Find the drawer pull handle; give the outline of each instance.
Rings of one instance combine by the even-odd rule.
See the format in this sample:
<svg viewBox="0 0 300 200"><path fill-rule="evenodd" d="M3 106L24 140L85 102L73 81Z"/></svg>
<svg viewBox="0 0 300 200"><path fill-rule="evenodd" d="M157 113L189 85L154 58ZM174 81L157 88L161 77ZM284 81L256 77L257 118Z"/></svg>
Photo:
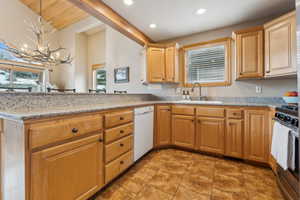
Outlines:
<svg viewBox="0 0 300 200"><path fill-rule="evenodd" d="M124 117L120 117L120 120L124 120Z"/></svg>
<svg viewBox="0 0 300 200"><path fill-rule="evenodd" d="M76 134L76 132L77 134L79 130L77 128L73 128L72 131L72 133Z"/></svg>
<svg viewBox="0 0 300 200"><path fill-rule="evenodd" d="M122 143L119 145L122 147L125 145Z"/></svg>
<svg viewBox="0 0 300 200"><path fill-rule="evenodd" d="M124 130L120 130L120 133L123 134L124 132Z"/></svg>
<svg viewBox="0 0 300 200"><path fill-rule="evenodd" d="M120 161L120 164L124 164L124 161Z"/></svg>

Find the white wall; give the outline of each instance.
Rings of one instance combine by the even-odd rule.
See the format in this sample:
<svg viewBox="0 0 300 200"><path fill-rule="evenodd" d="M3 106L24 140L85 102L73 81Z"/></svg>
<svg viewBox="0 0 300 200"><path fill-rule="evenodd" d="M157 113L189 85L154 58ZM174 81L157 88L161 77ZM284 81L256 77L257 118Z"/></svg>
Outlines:
<svg viewBox="0 0 300 200"><path fill-rule="evenodd" d="M254 96L267 97L276 97L282 96L287 91L297 91L297 78L284 78L273 80L260 80L238 81L234 81L235 77L235 64L234 55L233 55L232 76L233 81L231 86L223 87L208 87L202 89L203 95L211 96L226 97L250 97ZM178 42L180 46L211 40L224 37L231 37L233 31L249 27L263 24L265 22L271 19L265 19L257 21L245 23L211 31L205 32L184 37L169 41L167 42ZM262 93L256 93L256 86L262 86ZM233 48L233 54L236 49ZM234 47L234 42L232 46Z"/></svg>
<svg viewBox="0 0 300 200"><path fill-rule="evenodd" d="M85 19L66 28L59 31L58 35L61 46L65 47L72 55L74 59L73 63L70 65L63 65L59 66L60 73L59 78L59 87L64 88L73 89L74 87L78 91L85 91L82 86L78 86L81 82L88 83L88 68L87 65L83 74L76 74L77 71L82 72L82 65L77 65L78 62L76 61L77 57L81 60L80 55L78 55L79 51L75 50L82 48L79 46L76 47L76 42L77 34L84 32L94 27L102 25L100 21L92 17L88 17L90 18ZM77 45L83 44L79 42ZM87 87L85 84L85 88ZM77 51L77 55L76 54Z"/></svg>
<svg viewBox="0 0 300 200"><path fill-rule="evenodd" d="M87 36L88 55L88 69L89 83L88 88L93 88L93 79L92 81L93 76L91 66L95 64L101 64L106 62L106 31L104 30Z"/></svg>
<svg viewBox="0 0 300 200"><path fill-rule="evenodd" d="M75 62L75 71L74 76L76 92L86 92L86 91L88 87L88 78L87 80L88 74L88 64L87 66L88 60L88 40L87 36L83 33L76 33L75 38L75 47L76 49L75 53L76 59L74 60Z"/></svg>
<svg viewBox="0 0 300 200"><path fill-rule="evenodd" d="M143 85L141 81L142 77L145 58L142 53L144 48L142 46L115 30L110 27L107 27L106 32L106 62L108 78L107 89L110 94L115 90L125 90L129 93L154 93L168 95L174 95L175 89L174 85ZM130 68L130 82L128 83L118 84L114 83L114 68L127 67L128 65Z"/></svg>

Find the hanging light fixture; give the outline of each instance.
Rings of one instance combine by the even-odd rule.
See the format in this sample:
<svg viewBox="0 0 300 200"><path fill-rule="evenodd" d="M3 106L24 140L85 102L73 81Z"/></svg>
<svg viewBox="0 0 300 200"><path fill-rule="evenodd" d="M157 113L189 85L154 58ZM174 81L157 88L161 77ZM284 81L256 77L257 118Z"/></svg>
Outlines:
<svg viewBox="0 0 300 200"><path fill-rule="evenodd" d="M71 64L73 59L72 58L65 48L59 46L58 48L52 48L50 44L50 38L56 31L51 25L51 24L45 21L42 17L42 0L40 0L40 10L38 19L37 23L28 23L29 29L33 34L32 40L35 46L32 48L26 43L18 47L2 40L1 41L5 46L4 50L8 51L12 54L17 58L30 63L35 63L44 65L49 67L54 66L61 64Z"/></svg>

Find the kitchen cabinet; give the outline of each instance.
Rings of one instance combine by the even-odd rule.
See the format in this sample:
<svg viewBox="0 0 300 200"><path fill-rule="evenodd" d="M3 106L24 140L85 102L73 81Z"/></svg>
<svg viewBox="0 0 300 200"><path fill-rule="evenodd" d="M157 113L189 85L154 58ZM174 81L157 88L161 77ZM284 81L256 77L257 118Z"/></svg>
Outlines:
<svg viewBox="0 0 300 200"><path fill-rule="evenodd" d="M241 30L234 32L235 43L236 49L236 80L246 79L253 78L264 78L263 58L264 48L263 40L264 35L263 26L258 26L260 27L255 27L248 29Z"/></svg>
<svg viewBox="0 0 300 200"><path fill-rule="evenodd" d="M105 174L105 184L107 184L119 175L131 165L133 164L133 142L134 122L133 110L123 110L112 112L105 114L105 144L104 148Z"/></svg>
<svg viewBox="0 0 300 200"><path fill-rule="evenodd" d="M268 111L266 110L245 110L245 126L244 149L244 158L247 160L255 161L259 162L268 163L269 157L269 142L270 138L269 133L269 118Z"/></svg>
<svg viewBox="0 0 300 200"><path fill-rule="evenodd" d="M294 11L272 21L264 25L265 31L265 77L274 77L292 75L296 74L296 15L295 11Z"/></svg>
<svg viewBox="0 0 300 200"><path fill-rule="evenodd" d="M243 120L241 119L227 119L226 123L226 127L225 146L225 155L232 157L239 158L243 158Z"/></svg>
<svg viewBox="0 0 300 200"><path fill-rule="evenodd" d="M156 146L170 145L171 143L171 106L167 105L158 105L156 108Z"/></svg>
<svg viewBox="0 0 300 200"><path fill-rule="evenodd" d="M169 45L149 44L149 46L147 50L147 76L148 82L153 83L173 83L178 82L178 72L177 65L178 67L177 56L177 48L175 44Z"/></svg>
<svg viewBox="0 0 300 200"><path fill-rule="evenodd" d="M65 199L84 200L88 198L100 189L103 184L103 160L102 155L103 151L102 134L92 136L72 142L49 148L33 153L31 160L32 164L31 169L32 186L31 195L31 200L48 200Z"/></svg>
<svg viewBox="0 0 300 200"><path fill-rule="evenodd" d="M172 144L173 144L180 147L192 148L192 150L195 146L195 123L194 116L174 115L172 117Z"/></svg>
<svg viewBox="0 0 300 200"><path fill-rule="evenodd" d="M224 150L225 124L225 119L219 118L198 117L197 119L196 138L197 139L196 144L196 149L203 151L221 154L224 154Z"/></svg>
<svg viewBox="0 0 300 200"><path fill-rule="evenodd" d="M164 82L165 80L165 49L163 48L153 47L149 47L147 51L147 59L148 77L148 81L150 82L157 83Z"/></svg>
<svg viewBox="0 0 300 200"><path fill-rule="evenodd" d="M165 57L166 61L165 66L165 77L166 75L165 81L168 82L175 82L178 80L175 80L176 76L176 56L176 50L177 52L176 46L170 46L172 47L167 47L165 51Z"/></svg>

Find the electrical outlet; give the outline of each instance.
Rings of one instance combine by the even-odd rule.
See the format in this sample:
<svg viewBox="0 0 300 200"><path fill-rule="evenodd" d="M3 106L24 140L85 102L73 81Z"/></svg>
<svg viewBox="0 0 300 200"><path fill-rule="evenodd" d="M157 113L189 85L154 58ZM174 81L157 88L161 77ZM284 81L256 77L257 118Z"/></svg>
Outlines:
<svg viewBox="0 0 300 200"><path fill-rule="evenodd" d="M262 93L262 87L260 86L256 86L256 93Z"/></svg>

